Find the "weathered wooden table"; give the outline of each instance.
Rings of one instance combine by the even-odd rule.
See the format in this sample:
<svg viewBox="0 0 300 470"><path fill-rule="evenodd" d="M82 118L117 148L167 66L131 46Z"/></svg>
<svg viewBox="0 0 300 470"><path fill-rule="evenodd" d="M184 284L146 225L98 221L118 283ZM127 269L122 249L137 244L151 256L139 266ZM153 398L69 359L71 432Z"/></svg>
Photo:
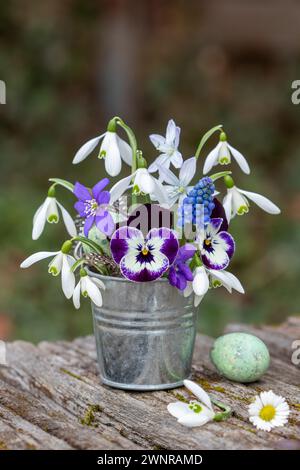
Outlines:
<svg viewBox="0 0 300 470"><path fill-rule="evenodd" d="M0 449L180 449L273 449L300 448L300 365L294 365L291 361L293 340L300 339L300 318L291 318L279 327L265 327L258 329L243 325L230 325L228 331L251 331L265 341L270 350L272 358L271 367L260 382L248 385L233 383L221 378L216 372L209 359L209 352L213 339L200 334L197 338L192 378L217 399L232 406L235 415L227 421L219 423L211 422L200 428L189 429L179 425L167 411L167 404L186 394L185 388L161 392L141 393L125 392L100 385L97 370L95 346L93 336L77 339L72 342L43 342L36 346L21 340L8 344L8 367L0 366ZM288 426L276 429L270 433L256 430L248 420L247 406L256 393L269 389L286 397L292 409Z"/></svg>

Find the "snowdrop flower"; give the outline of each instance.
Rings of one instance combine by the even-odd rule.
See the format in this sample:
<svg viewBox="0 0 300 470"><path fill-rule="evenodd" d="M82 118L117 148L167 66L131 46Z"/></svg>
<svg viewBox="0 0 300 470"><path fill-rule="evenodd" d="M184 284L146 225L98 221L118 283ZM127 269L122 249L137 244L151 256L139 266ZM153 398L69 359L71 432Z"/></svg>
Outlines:
<svg viewBox="0 0 300 470"><path fill-rule="evenodd" d="M73 302L76 309L80 309L80 293L85 297L89 297L96 306L101 307L103 302L102 298L101 289L105 290L105 286L103 282L99 279L94 277L89 277L85 269L83 267L80 271L80 279L77 285L74 290L73 295Z"/></svg>
<svg viewBox="0 0 300 470"><path fill-rule="evenodd" d="M196 308L199 305L204 296L207 292L209 290L210 286L215 287L222 285L231 293L233 288L240 293L244 294L244 289L237 277L231 273L225 270L220 270L210 269L204 266L200 266L195 269L193 281L189 283L184 291L184 296L187 297L194 293L194 304Z"/></svg>
<svg viewBox="0 0 300 470"><path fill-rule="evenodd" d="M275 215L280 214L280 209L272 202L267 198L259 194L252 192L243 190L236 187L233 180L230 176L226 176L224 179L227 186L227 194L223 200L223 204L228 222L236 215L242 215L249 212L249 204L248 199L252 200L255 203L262 209L268 213Z"/></svg>
<svg viewBox="0 0 300 470"><path fill-rule="evenodd" d="M122 179L115 184L111 189L110 193L111 197L111 203L112 203L118 200L124 192L133 187L133 192L136 194L149 194L153 200L157 200L161 204L168 204L168 195L164 187L161 182L152 176L146 168L139 168L131 175Z"/></svg>
<svg viewBox="0 0 300 470"><path fill-rule="evenodd" d="M213 167L219 164L224 165L230 164L232 155L244 173L249 174L250 170L249 166L244 156L237 150L228 144L226 134L222 131L220 135L220 140L216 147L208 154L205 161L203 170L203 174L207 174Z"/></svg>
<svg viewBox="0 0 300 470"><path fill-rule="evenodd" d="M106 130L108 131L103 134L90 140L83 145L77 152L73 160L73 164L78 164L90 155L103 138L98 158L105 158L105 168L107 173L112 177L116 176L121 172L122 164L122 159L127 165L132 165L132 150L128 143L118 136L115 131Z"/></svg>
<svg viewBox="0 0 300 470"><path fill-rule="evenodd" d="M168 195L170 208L179 200L179 206L182 202L185 197L186 197L188 192L192 190L193 187L189 185L196 172L196 158L192 157L185 161L182 166L179 173L179 177L175 176L169 169L162 166L158 164L160 175L167 184L164 187Z"/></svg>
<svg viewBox="0 0 300 470"><path fill-rule="evenodd" d="M181 153L178 150L180 132L180 128L176 124L172 118L168 123L165 137L160 135L154 134L150 135L150 139L154 146L160 153L159 157L150 165L149 169L150 173L154 172L159 170L159 165L168 169L172 162L175 168L180 168L183 161ZM161 181L163 181L163 175L160 175Z"/></svg>
<svg viewBox="0 0 300 470"><path fill-rule="evenodd" d="M197 400L193 400L188 403L185 403L181 401L170 403L167 407L169 413L177 419L179 423L188 427L192 427L201 426L212 420L214 420L216 415L213 409L212 403L210 398L208 394L197 384L189 380L184 380L184 386L194 394Z"/></svg>
<svg viewBox="0 0 300 470"><path fill-rule="evenodd" d="M72 297L75 286L75 278L74 274L71 269L76 260L69 254L72 247L72 242L68 239L62 246L60 251L54 252L45 252L47 251L38 252L30 256L21 263L20 268L28 268L33 264L41 260L54 256L48 267L48 272L54 276L58 276L61 272L61 277L62 289L65 295L68 299Z"/></svg>
<svg viewBox="0 0 300 470"><path fill-rule="evenodd" d="M32 239L37 240L43 232L46 222L51 223L58 223L59 219L59 209L60 209L66 229L71 236L76 236L77 232L74 222L71 216L63 206L56 200L55 195L55 189L52 185L49 189L47 197L43 203L37 210L33 218L33 222Z"/></svg>
<svg viewBox="0 0 300 470"><path fill-rule="evenodd" d="M289 406L286 401L286 399L281 396L277 395L271 390L267 392L262 392L255 397L254 403L250 404L248 409L250 417L249 418L250 422L259 429L264 430L269 432L272 428L277 427L284 426L288 422L288 418L290 411Z"/></svg>

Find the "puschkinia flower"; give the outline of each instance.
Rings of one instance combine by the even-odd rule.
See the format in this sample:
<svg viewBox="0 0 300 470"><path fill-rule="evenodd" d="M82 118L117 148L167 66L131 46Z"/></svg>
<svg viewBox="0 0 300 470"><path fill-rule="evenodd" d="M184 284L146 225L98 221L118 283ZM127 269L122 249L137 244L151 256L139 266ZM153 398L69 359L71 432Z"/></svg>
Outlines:
<svg viewBox="0 0 300 470"><path fill-rule="evenodd" d="M108 236L114 231L114 223L111 215L107 209L107 207L110 201L110 193L103 189L109 184L109 179L105 178L100 181L90 190L86 187L78 182L77 181L74 187L74 193L79 200L74 206L80 216L85 218L84 231L85 236L87 237L92 226L94 223L101 232Z"/></svg>
<svg viewBox="0 0 300 470"><path fill-rule="evenodd" d="M281 212L279 208L272 202L267 198L259 194L253 192L247 191L240 189L235 186L231 186L233 187L227 188L227 194L223 200L223 204L228 222L237 215L242 215L249 212L249 203L247 198L251 200L263 210L270 214L277 215Z"/></svg>
<svg viewBox="0 0 300 470"><path fill-rule="evenodd" d="M240 152L230 145L228 144L226 135L223 131L220 135L220 140L216 147L208 154L205 161L203 170L203 174L209 173L213 167L219 164L224 165L230 164L231 160L231 153L234 158L244 173L248 174L250 173L250 169L246 159Z"/></svg>
<svg viewBox="0 0 300 470"><path fill-rule="evenodd" d="M225 269L228 265L235 251L235 243L233 238L227 231L219 231L222 225L223 219L221 218L215 218L210 220L210 223L200 230L197 239L199 250L203 264L210 269L219 270Z"/></svg>
<svg viewBox="0 0 300 470"><path fill-rule="evenodd" d="M194 256L196 249L192 244L185 244L184 246L180 247L176 258L173 265L170 268L168 276L169 282L171 285L177 288L182 291L187 287L187 282L193 280L193 274L190 267L185 263Z"/></svg>
<svg viewBox="0 0 300 470"><path fill-rule="evenodd" d="M73 164L78 164L90 155L103 138L98 158L105 158L105 168L108 174L113 177L118 175L120 173L122 166L122 159L126 164L131 165L132 161L132 150L128 143L119 137L115 132L108 131L103 134L86 142L77 152L73 160Z"/></svg>
<svg viewBox="0 0 300 470"><path fill-rule="evenodd" d="M170 208L178 201L179 205L181 204L188 192L192 190L192 186L189 186L191 181L195 174L196 170L196 157L191 157L183 163L179 173L179 177L175 176L173 172L161 165L157 165L159 169L160 174L164 180L168 184L164 186L166 191L168 195L168 201Z"/></svg>
<svg viewBox="0 0 300 470"><path fill-rule="evenodd" d="M73 303L76 309L80 309L80 295L82 294L83 297L89 297L96 306L101 307L103 302L102 298L101 289L105 290L105 286L103 282L99 279L95 277L88 275L85 269L81 269L80 274L80 279L74 290L73 295Z"/></svg>
<svg viewBox="0 0 300 470"><path fill-rule="evenodd" d="M67 211L57 200L54 196L50 195L51 188L50 188L48 196L43 203L37 210L33 218L33 222L32 239L37 240L41 235L44 229L46 222L51 223L59 223L59 209L60 209L67 232L72 236L76 236L77 232L74 222L71 216Z"/></svg>
<svg viewBox="0 0 300 470"><path fill-rule="evenodd" d="M198 400L193 400L188 403L185 403L181 401L170 403L167 408L170 414L176 418L180 424L190 427L202 426L215 418L215 414L210 397L199 385L189 380L184 380L184 386L193 393Z"/></svg>
<svg viewBox="0 0 300 470"><path fill-rule="evenodd" d="M149 136L151 141L155 147L160 153L159 157L151 164L149 168L149 172L159 171L159 166L169 168L171 163L173 164L175 168L180 168L182 164L183 160L182 156L178 149L180 133L180 129L175 123L172 118L168 123L165 137L157 134L153 134ZM164 180L164 176L160 173L160 180L163 181Z"/></svg>
<svg viewBox="0 0 300 470"><path fill-rule="evenodd" d="M153 281L162 276L173 263L177 255L179 247L179 243L176 234L172 230L165 228L151 229L145 238L140 230L132 227L122 227L115 231L111 239L110 245L112 256L115 262L120 265L120 270L124 277L132 281L139 282Z"/></svg>
<svg viewBox="0 0 300 470"><path fill-rule="evenodd" d="M272 428L284 426L288 422L288 418L290 411L289 406L284 397L277 395L271 390L262 392L255 397L255 401L251 404L250 404L248 409L249 413L249 419L251 423L259 429L269 432Z"/></svg>
<svg viewBox="0 0 300 470"><path fill-rule="evenodd" d="M205 295L208 291L210 287L216 287L223 286L231 293L233 289L242 294L246 293L245 292L243 287L239 280L231 273L225 270L218 270L210 269L204 266L201 266L196 268L193 274L193 282L188 282L184 292L184 296L187 297L194 293L194 304L196 308L199 305Z"/></svg>
<svg viewBox="0 0 300 470"><path fill-rule="evenodd" d="M21 263L20 268L28 268L33 264L39 261L50 257L54 257L52 261L49 264L48 268L48 272L54 276L58 276L61 272L61 279L62 289L65 295L68 299L72 297L75 286L75 278L74 274L71 269L76 260L72 256L68 254L71 249L72 245L71 241L66 241L63 245L60 251L52 252L38 252L30 256Z"/></svg>

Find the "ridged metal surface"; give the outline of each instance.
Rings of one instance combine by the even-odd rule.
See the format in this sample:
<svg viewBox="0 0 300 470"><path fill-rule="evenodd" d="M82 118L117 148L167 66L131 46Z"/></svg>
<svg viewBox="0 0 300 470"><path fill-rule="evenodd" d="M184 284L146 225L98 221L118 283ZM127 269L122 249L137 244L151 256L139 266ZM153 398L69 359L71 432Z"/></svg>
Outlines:
<svg viewBox="0 0 300 470"><path fill-rule="evenodd" d="M99 308L92 304L97 351L100 374L103 382L108 385L119 388L135 390L154 390L172 388L182 385L183 380L189 376L196 332L196 314L192 301L192 297L185 298L164 279L146 283L133 283L125 279L96 275L105 283L106 289L103 293L103 306Z"/></svg>

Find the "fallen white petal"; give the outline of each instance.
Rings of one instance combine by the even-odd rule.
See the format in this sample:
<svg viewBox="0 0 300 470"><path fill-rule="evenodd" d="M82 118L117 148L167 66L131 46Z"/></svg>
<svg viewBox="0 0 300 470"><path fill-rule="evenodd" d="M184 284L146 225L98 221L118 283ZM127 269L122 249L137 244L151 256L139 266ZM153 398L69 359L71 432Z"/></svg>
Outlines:
<svg viewBox="0 0 300 470"><path fill-rule="evenodd" d="M168 410L171 415L178 419L182 417L188 413L195 413L188 407L190 406L186 403L181 402L177 401L179 402L170 403L167 407Z"/></svg>
<svg viewBox="0 0 300 470"><path fill-rule="evenodd" d="M212 413L210 416L214 415L216 413L214 413L210 397L209 396L203 389L202 387L192 381L188 380L184 380L184 386L189 390L197 397L199 401L205 405Z"/></svg>

